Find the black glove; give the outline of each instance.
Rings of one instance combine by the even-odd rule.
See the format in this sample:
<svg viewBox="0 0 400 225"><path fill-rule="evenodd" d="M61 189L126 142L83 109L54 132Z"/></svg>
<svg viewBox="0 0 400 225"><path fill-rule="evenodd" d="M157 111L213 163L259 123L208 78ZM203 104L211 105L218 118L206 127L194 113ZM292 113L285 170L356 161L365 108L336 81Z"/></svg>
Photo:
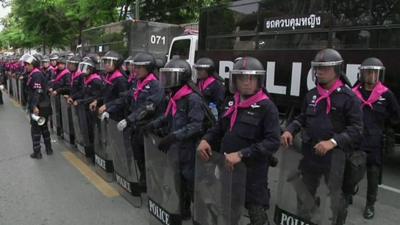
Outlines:
<svg viewBox="0 0 400 225"><path fill-rule="evenodd" d="M167 153L167 152L172 144L176 141L176 137L175 134L170 134L161 139L158 145L159 150L165 153Z"/></svg>
<svg viewBox="0 0 400 225"><path fill-rule="evenodd" d="M153 123L148 123L148 124L141 127L142 131L144 135L147 135L151 133L155 133L154 132L155 127Z"/></svg>

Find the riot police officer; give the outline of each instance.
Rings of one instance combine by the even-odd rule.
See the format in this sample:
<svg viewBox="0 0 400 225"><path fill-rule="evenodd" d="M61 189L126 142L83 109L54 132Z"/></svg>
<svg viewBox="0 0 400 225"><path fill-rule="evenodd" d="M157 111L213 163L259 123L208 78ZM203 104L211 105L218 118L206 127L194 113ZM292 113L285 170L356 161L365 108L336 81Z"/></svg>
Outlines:
<svg viewBox="0 0 400 225"><path fill-rule="evenodd" d="M64 95L69 94L71 81L71 73L66 67L67 59L65 55L63 55L58 57L57 61L56 78L51 81L49 86L50 86L49 90L50 92L53 96L60 95Z"/></svg>
<svg viewBox="0 0 400 225"><path fill-rule="evenodd" d="M28 87L28 110L31 116L31 133L33 145L33 152L31 155L32 158L40 159L42 156L40 149L41 148L40 141L42 135L43 137L46 149L46 153L49 155L53 153L51 143L49 130L47 125L47 121L48 117L51 113L50 101L46 91L47 89L46 84L46 80L43 74L39 69L40 65L40 59L34 56L28 54L23 56L19 59L24 63L25 69L28 74L27 89ZM44 118L44 121L40 121L38 117Z"/></svg>
<svg viewBox="0 0 400 225"><path fill-rule="evenodd" d="M197 71L197 85L206 101L206 102L210 109L213 113L218 119L218 114L222 107L223 102L225 97L225 89L221 81L221 79L215 71L215 66L213 60L209 58L201 58L196 61L194 67Z"/></svg>
<svg viewBox="0 0 400 225"><path fill-rule="evenodd" d="M212 155L212 151L219 151L216 149L212 149L215 143L221 142L220 152L226 153L226 161L229 166L233 168L237 163L243 161L247 168L246 201L246 207L248 207L251 224L258 225L269 224L268 217L265 211L269 205L268 177L269 157L278 150L280 130L278 112L277 108L267 95L264 89L265 77L265 71L262 64L256 58L250 57L244 57L238 59L235 63L230 76L230 84L233 90L234 96L234 100L227 103L225 107L226 110L218 124L210 129L203 138L198 147L202 160L208 160Z"/></svg>
<svg viewBox="0 0 400 225"><path fill-rule="evenodd" d="M128 58L124 60L124 67L126 72L129 85L130 87L133 83L134 84L135 79L134 64L133 58L134 57L130 56Z"/></svg>
<svg viewBox="0 0 400 225"><path fill-rule="evenodd" d="M76 95L80 93L82 91L84 83L84 79L83 72L82 72L78 69L81 58L80 56L73 56L65 62L67 62L67 68L71 73L71 79L69 96L68 100L67 100L69 104L72 104Z"/></svg>
<svg viewBox="0 0 400 225"><path fill-rule="evenodd" d="M107 110L107 103L114 101L116 99L120 98L120 94L127 91L128 87L127 80L121 72L120 67L122 66L123 60L121 55L113 51L108 51L101 59L102 68L106 71L105 84L105 89L103 94L103 98L99 102L96 100L89 105L93 112L97 106L101 105L98 111L100 115L101 114L106 111L110 113L110 117L115 121L119 121L123 118L123 114L124 114L123 110L117 111Z"/></svg>
<svg viewBox="0 0 400 225"><path fill-rule="evenodd" d="M83 85L82 89L73 95L70 96L74 102L72 103L76 106L79 104L88 104L100 98L102 94L104 88L104 84L101 76L97 72L96 66L98 63L96 57L92 55L83 57L83 61L79 63L79 70L83 75Z"/></svg>
<svg viewBox="0 0 400 225"><path fill-rule="evenodd" d="M341 188L342 186L345 161L344 152L352 152L362 137L362 130L363 124L360 103L350 88L345 86L347 79L342 75L343 61L342 57L336 50L330 49L325 49L318 52L311 64L314 78L316 79L317 87L311 90L306 94L300 115L295 118L287 127L281 138L283 145L287 146L292 144L294 135L303 129L302 142L302 150L303 158L300 163L300 168L302 179L307 188L309 193L314 197L319 184L320 177L324 177L330 192L331 206L333 216L332 224L339 225L344 224L347 214L347 205ZM300 211L306 202L298 201ZM302 215L307 218L311 215ZM338 156L342 157L333 157L333 155ZM330 172L334 169L334 173Z"/></svg>
<svg viewBox="0 0 400 225"><path fill-rule="evenodd" d="M57 53L53 53L49 55L50 65L50 70L51 68L56 75L57 65L57 61L59 57L59 54Z"/></svg>
<svg viewBox="0 0 400 225"><path fill-rule="evenodd" d="M139 184L142 191L144 191L146 186L144 145L143 140L143 133L141 127L151 120L160 113L160 107L164 94L157 77L153 74L156 64L154 57L148 53L138 53L133 60L135 79L130 89L129 93L125 98L124 105L128 105L129 115L118 123L119 130L123 130L127 126L131 127L133 135L131 140L134 156L140 172L140 177ZM118 106L110 104L107 104L107 109Z"/></svg>
<svg viewBox="0 0 400 225"><path fill-rule="evenodd" d="M363 140L360 145L360 150L367 152L367 178L368 182L367 195L367 200L363 216L367 219L372 219L374 216L374 204L377 198L378 187L380 176L380 171L382 166L383 144L383 136L386 120L390 119L392 123L400 121L400 108L395 96L383 83L385 71L385 68L382 62L377 58L370 57L364 60L359 68L359 82L353 89L353 91L362 103L364 125Z"/></svg>
<svg viewBox="0 0 400 225"><path fill-rule="evenodd" d="M55 79L55 75L54 70L50 64L50 60L48 56L43 56L41 60L42 68L41 68L44 75L47 81L48 82L49 82L53 79Z"/></svg>
<svg viewBox="0 0 400 225"><path fill-rule="evenodd" d="M159 143L158 148L162 151L166 152L172 149L177 149L179 152L179 159L181 178L181 213L183 219L189 219L191 214L190 211L190 203L193 198L194 178L195 154L196 145L203 132L203 124L205 116L202 99L196 87L191 78L192 74L191 67L185 60L177 59L173 59L165 65L165 67L160 69L160 81L161 85L165 90L169 97L169 101L164 116L157 119L145 127L146 130L158 130L157 134L162 137Z"/></svg>

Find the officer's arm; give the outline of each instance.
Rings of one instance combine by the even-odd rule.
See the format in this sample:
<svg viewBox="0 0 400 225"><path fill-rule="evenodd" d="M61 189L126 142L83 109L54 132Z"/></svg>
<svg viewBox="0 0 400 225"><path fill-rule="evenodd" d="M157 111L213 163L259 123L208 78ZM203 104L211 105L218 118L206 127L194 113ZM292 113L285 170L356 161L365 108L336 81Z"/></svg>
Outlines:
<svg viewBox="0 0 400 225"><path fill-rule="evenodd" d="M147 116L153 114L162 101L164 96L164 92L160 85L158 81L154 81L150 83L150 88L149 90L150 94L146 99L142 106L138 109L133 112L128 116L128 120L131 122L135 122L139 120L141 120L149 117Z"/></svg>
<svg viewBox="0 0 400 225"><path fill-rule="evenodd" d="M300 115L299 115L287 126L286 131L290 132L293 135L297 134L305 124L306 118L306 114L305 114L307 106L307 101L305 96L303 103Z"/></svg>
<svg viewBox="0 0 400 225"><path fill-rule="evenodd" d="M217 84L216 86L215 84L215 93L214 91L215 97L217 102L216 103L219 108L219 110L224 101L225 97L225 89L221 82L217 81L216 80Z"/></svg>
<svg viewBox="0 0 400 225"><path fill-rule="evenodd" d="M276 152L279 148L280 144L280 133L279 114L276 106L271 103L268 105L268 109L265 115L263 120L264 134L264 139L260 142L254 144L244 149L240 150L244 158L253 157L259 157L271 155Z"/></svg>
<svg viewBox="0 0 400 225"><path fill-rule="evenodd" d="M194 137L192 136L200 135L203 131L202 127L205 114L202 108L202 101L201 97L196 94L192 94L194 95L189 96L188 103L188 123L182 128L176 131L174 131L174 134L179 141L187 139Z"/></svg>
<svg viewBox="0 0 400 225"><path fill-rule="evenodd" d="M337 143L340 148L345 150L354 148L356 144L360 141L362 137L363 127L363 118L361 106L360 101L354 96L350 97L345 103L344 108L345 128L341 133L334 134L333 138Z"/></svg>
<svg viewBox="0 0 400 225"><path fill-rule="evenodd" d="M70 93L71 83L71 74L69 73L63 77L62 81L62 85L57 90L56 88L57 93L61 95L65 95Z"/></svg>

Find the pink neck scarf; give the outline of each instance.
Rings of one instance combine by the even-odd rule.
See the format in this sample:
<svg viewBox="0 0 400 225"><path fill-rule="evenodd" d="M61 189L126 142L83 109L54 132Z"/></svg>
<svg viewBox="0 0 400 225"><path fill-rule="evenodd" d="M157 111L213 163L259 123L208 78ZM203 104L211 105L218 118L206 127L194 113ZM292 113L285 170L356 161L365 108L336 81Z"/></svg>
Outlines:
<svg viewBox="0 0 400 225"><path fill-rule="evenodd" d="M193 91L189 86L185 85L175 93L175 95L171 98L169 102L166 110L164 114L164 116L168 116L169 113L172 109L172 116L175 116L177 111L177 101L188 95L189 95L194 92Z"/></svg>
<svg viewBox="0 0 400 225"><path fill-rule="evenodd" d="M40 72L40 70L36 68L34 68L30 73L28 76L28 79L27 84L29 85L31 81L32 77L32 73L33 74L37 72Z"/></svg>
<svg viewBox="0 0 400 225"><path fill-rule="evenodd" d="M327 103L326 114L329 114L331 110L331 99L330 97L333 92L340 87L341 87L344 85L342 81L341 80L337 80L333 86L328 90L327 90L323 88L318 84L317 87L318 92L320 96L316 101L315 104L316 107L319 103L320 102L325 99L327 100Z"/></svg>
<svg viewBox="0 0 400 225"><path fill-rule="evenodd" d="M228 117L226 116L232 115L230 121L230 130L232 130L236 122L238 113L238 109L242 109L249 108L250 106L255 104L263 100L267 100L269 99L267 95L261 90L259 90L256 94L247 99L243 101L240 101L240 95L237 91L234 96L234 105L230 107L224 115L223 117Z"/></svg>
<svg viewBox="0 0 400 225"><path fill-rule="evenodd" d="M217 80L212 76L210 76L205 80L201 80L198 85L198 86L201 92L202 90L202 92L206 89Z"/></svg>
<svg viewBox="0 0 400 225"><path fill-rule="evenodd" d="M62 80L65 76L66 75L71 72L67 69L64 69L56 78L54 81L56 83L57 83Z"/></svg>
<svg viewBox="0 0 400 225"><path fill-rule="evenodd" d="M112 85L114 80L120 77L123 77L122 73L118 70L116 70L111 76L107 76L107 78L105 80L106 83L110 85Z"/></svg>
<svg viewBox="0 0 400 225"><path fill-rule="evenodd" d="M359 89L361 85L359 84L355 87L352 90L361 101L362 103L362 108L367 105L368 106L372 109L373 108L373 104L380 99L382 95L388 91L389 89L380 82L378 82L372 91L368 99L366 101L363 97Z"/></svg>
<svg viewBox="0 0 400 225"><path fill-rule="evenodd" d="M101 80L101 78L98 74L94 73L95 74L91 74L87 79L85 79L84 83L85 85L89 85L92 81L96 79Z"/></svg>
<svg viewBox="0 0 400 225"><path fill-rule="evenodd" d="M75 71L72 77L71 82L71 87L73 87L73 85L74 81L82 75L83 75L83 73L79 71Z"/></svg>
<svg viewBox="0 0 400 225"><path fill-rule="evenodd" d="M134 96L135 102L139 96L141 92L145 87L147 85L151 82L155 80L157 80L157 79L154 74L150 73L152 74L150 74L142 81L138 80L137 84L137 88L135 92L134 91Z"/></svg>

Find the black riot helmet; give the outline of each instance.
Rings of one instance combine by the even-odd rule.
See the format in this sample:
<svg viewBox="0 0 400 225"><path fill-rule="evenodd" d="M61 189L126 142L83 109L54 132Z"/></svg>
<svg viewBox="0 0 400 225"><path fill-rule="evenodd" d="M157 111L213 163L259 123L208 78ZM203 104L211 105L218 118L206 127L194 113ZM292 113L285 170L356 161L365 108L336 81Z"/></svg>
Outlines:
<svg viewBox="0 0 400 225"><path fill-rule="evenodd" d="M237 82L239 80L246 80L257 79L259 88L263 88L265 86L265 82L266 72L261 62L257 59L252 57L246 57L248 56L244 57L236 58L232 71L230 71L229 86L231 93L234 93L238 91Z"/></svg>
<svg viewBox="0 0 400 225"><path fill-rule="evenodd" d="M377 58L373 57L372 57L365 59L362 63L359 68L359 81L363 83L367 83L373 85L377 83L379 82L377 81L384 81L385 72L385 68L381 60Z"/></svg>
<svg viewBox="0 0 400 225"><path fill-rule="evenodd" d="M87 75L89 75L96 72L96 66L98 63L98 57L95 55L87 55L89 56L85 56L79 64L79 71Z"/></svg>
<svg viewBox="0 0 400 225"><path fill-rule="evenodd" d="M153 55L148 53L142 52L144 53L140 53L136 54L133 60L133 63L135 67L137 67L144 66L149 73L152 73L154 70L156 66L156 61Z"/></svg>
<svg viewBox="0 0 400 225"><path fill-rule="evenodd" d="M119 69L122 65L123 64L123 60L122 56L118 53L114 51L110 50L102 57L101 58L101 69L106 69L106 65L113 66L114 66L114 70L115 70Z"/></svg>
<svg viewBox="0 0 400 225"><path fill-rule="evenodd" d="M66 64L67 62L67 56L65 55L60 55L56 60L57 64Z"/></svg>
<svg viewBox="0 0 400 225"><path fill-rule="evenodd" d="M165 88L171 88L178 87L182 86L187 83L191 80L192 73L190 64L185 60L178 59L174 59L170 61L163 67L165 68L160 68L160 82L162 87Z"/></svg>
<svg viewBox="0 0 400 225"><path fill-rule="evenodd" d="M40 59L39 59L33 55L29 54L25 54L19 59L22 63L27 64L31 64L33 67L38 68L40 65Z"/></svg>
<svg viewBox="0 0 400 225"><path fill-rule="evenodd" d="M209 75L212 75L215 71L215 65L213 60L209 58L205 57L198 59L194 65L193 66L195 69L199 70L203 69L207 71Z"/></svg>
<svg viewBox="0 0 400 225"><path fill-rule="evenodd" d="M55 53L53 53L49 55L49 60L57 60L59 58L59 54Z"/></svg>
<svg viewBox="0 0 400 225"><path fill-rule="evenodd" d="M68 70L72 71L76 71L78 70L78 66L81 61L82 60L80 56L74 56L70 57L70 58L66 60L66 65Z"/></svg>
<svg viewBox="0 0 400 225"><path fill-rule="evenodd" d="M326 49L320 50L316 55L314 59L311 63L313 78L317 80L320 83L324 83L326 82L320 79L319 81L317 71L319 70L323 70L331 68L333 68L338 78L339 77L344 77L343 74L343 59L339 52L333 49L328 48ZM347 83L348 83L346 79L345 81Z"/></svg>

